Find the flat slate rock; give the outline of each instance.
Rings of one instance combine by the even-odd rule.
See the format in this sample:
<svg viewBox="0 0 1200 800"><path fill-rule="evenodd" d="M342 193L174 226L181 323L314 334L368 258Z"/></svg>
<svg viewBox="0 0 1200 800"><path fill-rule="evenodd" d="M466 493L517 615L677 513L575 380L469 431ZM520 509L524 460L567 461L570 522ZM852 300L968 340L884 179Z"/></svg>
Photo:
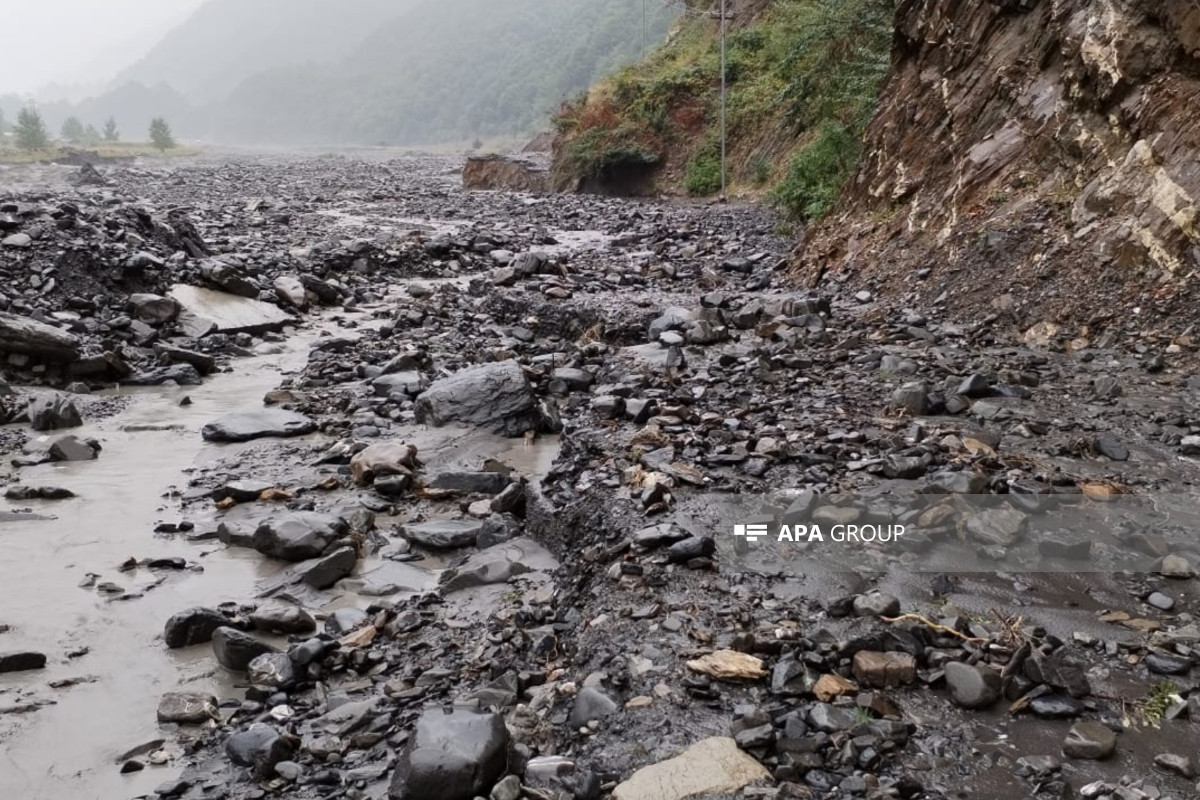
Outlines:
<svg viewBox="0 0 1200 800"><path fill-rule="evenodd" d="M535 398L529 383L517 362L509 360L471 367L435 382L416 399L416 418L419 423L440 427L456 422L480 428L502 436L515 437L537 428L540 420Z"/></svg>
<svg viewBox="0 0 1200 800"><path fill-rule="evenodd" d="M80 357L80 343L77 337L52 326L44 324L30 318L0 311L0 352L21 354L58 362L72 362Z"/></svg>
<svg viewBox="0 0 1200 800"><path fill-rule="evenodd" d="M273 437L285 438L305 435L313 432L318 428L315 421L303 415L281 409L267 409L258 411L230 413L205 425L202 429L202 436L206 441L219 442L244 442L260 438Z"/></svg>
<svg viewBox="0 0 1200 800"><path fill-rule="evenodd" d="M180 304L178 323L188 337L197 338L213 333L259 333L280 329L293 319L289 314L276 306L256 300L224 292L187 285L179 284L172 288L168 294Z"/></svg>

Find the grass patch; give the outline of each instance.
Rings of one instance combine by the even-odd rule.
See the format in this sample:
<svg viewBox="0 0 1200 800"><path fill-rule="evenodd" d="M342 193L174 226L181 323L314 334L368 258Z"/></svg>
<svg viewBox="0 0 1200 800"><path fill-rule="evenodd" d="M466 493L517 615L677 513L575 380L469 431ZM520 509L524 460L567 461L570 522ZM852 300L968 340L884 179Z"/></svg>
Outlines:
<svg viewBox="0 0 1200 800"><path fill-rule="evenodd" d="M1147 696L1140 704L1140 714L1143 726L1158 727L1163 719L1167 710L1176 699L1180 688L1170 681L1160 681L1151 686Z"/></svg>
<svg viewBox="0 0 1200 800"><path fill-rule="evenodd" d="M0 145L0 163L9 164L23 164L46 163L74 152L96 153L100 158L129 158L134 157L157 158L173 158L191 156L200 153L199 147L177 146L162 152L150 143L105 143L94 147L77 147L53 146L45 150L27 151L6 145Z"/></svg>

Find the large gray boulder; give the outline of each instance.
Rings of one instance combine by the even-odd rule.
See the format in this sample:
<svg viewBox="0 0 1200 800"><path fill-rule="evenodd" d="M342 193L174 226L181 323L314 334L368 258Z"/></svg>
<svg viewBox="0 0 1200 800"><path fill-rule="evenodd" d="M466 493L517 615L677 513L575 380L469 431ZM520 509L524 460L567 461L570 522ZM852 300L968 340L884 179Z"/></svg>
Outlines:
<svg viewBox="0 0 1200 800"><path fill-rule="evenodd" d="M134 293L129 300L129 309L137 319L151 325L159 325L173 320L179 311L179 303L172 298L146 293Z"/></svg>
<svg viewBox="0 0 1200 800"><path fill-rule="evenodd" d="M453 549L475 545L477 534L483 526L483 519L439 519L416 523L409 523L403 526L404 536L411 541L426 547L436 549Z"/></svg>
<svg viewBox="0 0 1200 800"><path fill-rule="evenodd" d="M219 628L232 625L230 619L219 610L205 607L195 607L176 613L164 625L164 639L167 646L173 649L186 647L211 641L213 633Z"/></svg>
<svg viewBox="0 0 1200 800"><path fill-rule="evenodd" d="M74 402L62 394L54 392L36 394L30 401L25 413L34 431L47 431L82 426L82 418Z"/></svg>
<svg viewBox="0 0 1200 800"><path fill-rule="evenodd" d="M532 390L519 365L513 359L469 368L435 382L416 399L416 414L418 422L438 427L457 422L481 428L502 436L515 437L539 426L540 417Z"/></svg>
<svg viewBox="0 0 1200 800"><path fill-rule="evenodd" d="M200 269L201 276L206 280L223 291L246 298L257 298L260 288L256 282L249 278L236 267L218 260L209 260L201 264Z"/></svg>
<svg viewBox="0 0 1200 800"><path fill-rule="evenodd" d="M274 647L247 634L230 627L222 627L213 631L211 640L215 658L221 665L230 670L240 672L247 671L251 662L261 655L279 652Z"/></svg>
<svg viewBox="0 0 1200 800"><path fill-rule="evenodd" d="M205 425L200 433L206 441L217 442L243 442L266 437L277 437L284 438L304 435L314 432L317 428L315 421L301 414L281 409L266 409L258 411L230 413Z"/></svg>
<svg viewBox="0 0 1200 800"><path fill-rule="evenodd" d="M293 318L277 306L229 293L180 284L173 287L168 294L179 304L178 325L188 337L197 338L213 333L236 333L243 332L255 334L280 329Z"/></svg>
<svg viewBox="0 0 1200 800"><path fill-rule="evenodd" d="M506 770L509 735L501 715L457 707L451 711L435 708L427 711L418 719L415 730L397 763L389 793L390 800L471 800L478 796L486 796Z"/></svg>
<svg viewBox="0 0 1200 800"><path fill-rule="evenodd" d="M80 357L79 340L73 335L31 319L5 312L0 312L0 353L21 354L48 361L67 363L75 361Z"/></svg>
<svg viewBox="0 0 1200 800"><path fill-rule="evenodd" d="M296 512L265 521L258 526L253 537L254 548L263 554L283 560L295 562L320 557L336 541L348 535L350 525L343 519L333 515L311 512Z"/></svg>

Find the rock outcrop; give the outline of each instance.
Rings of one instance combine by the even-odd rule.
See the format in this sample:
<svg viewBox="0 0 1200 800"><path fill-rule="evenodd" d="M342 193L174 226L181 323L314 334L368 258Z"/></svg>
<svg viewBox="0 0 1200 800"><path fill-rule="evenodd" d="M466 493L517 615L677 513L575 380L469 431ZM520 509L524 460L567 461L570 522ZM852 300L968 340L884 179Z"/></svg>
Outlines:
<svg viewBox="0 0 1200 800"><path fill-rule="evenodd" d="M464 189L472 190L500 190L545 193L549 187L548 166L545 158L532 153L519 156L488 155L469 157L464 165L462 173Z"/></svg>
<svg viewBox="0 0 1200 800"><path fill-rule="evenodd" d="M1163 320L1192 310L1187 276L1200 265L1200 103L1200 7L1178 2L994 0L978 3L904 1L898 5L892 69L865 137L865 156L857 175L844 187L838 209L809 232L798 254L798 274L814 286L829 273L933 299L954 283L945 301L958 313L977 313L988 304L1022 330L1039 321L1109 327L1129 320L1124 311L1139 308L1138 328L1145 328L1147 314L1161 313Z"/></svg>

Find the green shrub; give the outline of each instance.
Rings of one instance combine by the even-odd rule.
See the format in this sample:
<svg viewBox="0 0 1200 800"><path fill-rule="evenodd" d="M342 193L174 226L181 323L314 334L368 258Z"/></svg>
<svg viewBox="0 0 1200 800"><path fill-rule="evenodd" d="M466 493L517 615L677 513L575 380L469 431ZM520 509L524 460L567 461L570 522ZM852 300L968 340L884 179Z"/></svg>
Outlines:
<svg viewBox="0 0 1200 800"><path fill-rule="evenodd" d="M696 153L689 162L685 182L685 187L688 193L693 196L702 196L711 195L721 190L721 164L719 152L709 146L704 146Z"/></svg>
<svg viewBox="0 0 1200 800"><path fill-rule="evenodd" d="M880 85L889 68L893 10L890 0L794 0L788 4L789 11L785 26L789 32L784 56L779 65L780 76L787 82L784 94L793 122L803 129L820 120L837 119L849 124L865 124L875 104Z"/></svg>
<svg viewBox="0 0 1200 800"><path fill-rule="evenodd" d="M750 161L750 165L751 178L754 184L759 187L766 185L771 176L771 167L770 160L762 154L757 154Z"/></svg>
<svg viewBox="0 0 1200 800"><path fill-rule="evenodd" d="M816 138L797 153L790 163L785 177L773 192L773 199L784 211L795 217L808 220L818 218L829 211L842 185L856 166L861 150L861 139L859 131L837 122L826 122L820 129Z"/></svg>

